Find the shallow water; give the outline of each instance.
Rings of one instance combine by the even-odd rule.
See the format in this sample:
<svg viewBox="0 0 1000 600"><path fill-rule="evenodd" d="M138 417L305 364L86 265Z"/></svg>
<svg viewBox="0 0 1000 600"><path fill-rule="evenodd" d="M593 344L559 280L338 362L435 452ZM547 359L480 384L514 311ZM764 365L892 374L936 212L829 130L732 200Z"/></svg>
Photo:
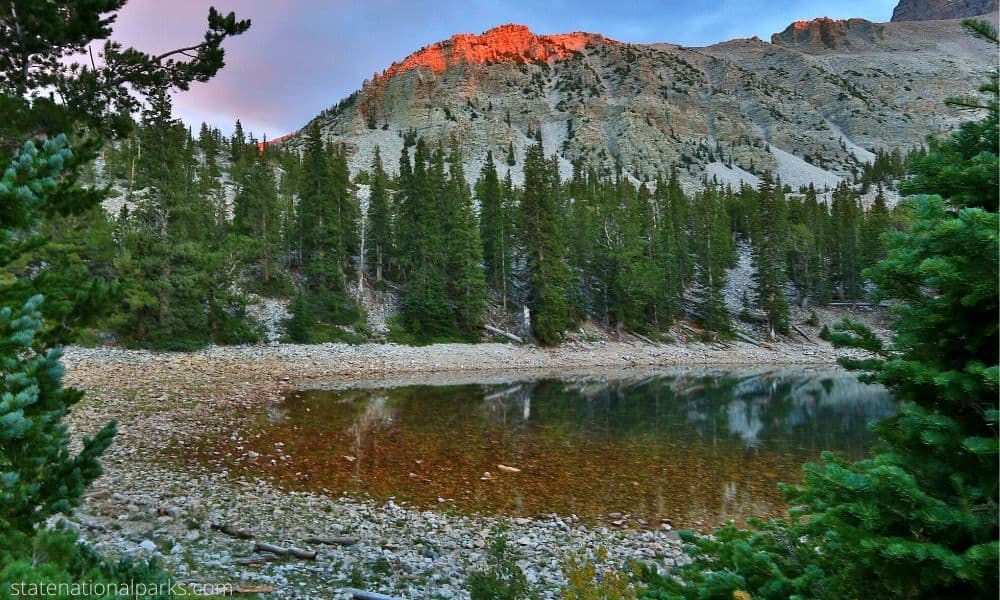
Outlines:
<svg viewBox="0 0 1000 600"><path fill-rule="evenodd" d="M664 519L678 527L711 528L731 518L742 524L751 516L777 516L785 510L777 482L800 482L803 462L816 460L822 450L832 450L853 459L863 456L875 438L866 425L896 411L885 389L858 383L853 375L844 372L762 371L706 371L702 370L601 377L578 376L567 380L549 379L476 385L412 386L382 389L306 390L289 394L282 404L261 417L259 432L247 446L260 456L231 462L238 473L268 476L287 488L369 495L381 501L389 498L439 510L531 516L546 513L619 521L631 526L656 526Z"/></svg>

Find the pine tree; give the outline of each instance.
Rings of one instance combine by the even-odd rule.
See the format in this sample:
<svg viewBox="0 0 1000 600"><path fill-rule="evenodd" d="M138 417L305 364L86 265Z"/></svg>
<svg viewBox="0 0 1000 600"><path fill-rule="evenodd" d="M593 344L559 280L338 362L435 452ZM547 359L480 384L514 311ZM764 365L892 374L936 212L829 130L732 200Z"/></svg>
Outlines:
<svg viewBox="0 0 1000 600"><path fill-rule="evenodd" d="M489 151L478 180L475 185L476 199L480 207L480 235L482 242L486 283L491 290L498 295L505 309L506 307L512 268L511 259L511 228L509 209L504 189L501 185L491 151Z"/></svg>
<svg viewBox="0 0 1000 600"><path fill-rule="evenodd" d="M234 201L233 229L236 233L245 237L244 243L251 249L250 258L259 263L260 289L266 291L275 289L273 278L279 277L280 257L282 245L282 212L279 203L274 173L267 156L267 151L263 149L257 153L256 158L246 171Z"/></svg>
<svg viewBox="0 0 1000 600"><path fill-rule="evenodd" d="M384 170L379 147L376 147L372 165L371 188L367 212L367 225L366 234L372 254L368 256L369 268L374 271L376 283L380 287L383 283L383 277L388 265L388 258L394 254L393 248L391 214L388 191L388 178Z"/></svg>
<svg viewBox="0 0 1000 600"><path fill-rule="evenodd" d="M101 139L125 135L132 124L128 117L143 97L161 95L173 88L186 89L192 80L208 81L224 63L223 40L246 31L250 23L209 10L209 29L203 42L187 49L189 61L174 60L182 50L167 51L161 59L118 43L105 44L98 67L83 69L66 58L79 55L94 41L109 38L115 15L123 1L89 3L57 1L16 1L0 9L0 103L4 108L0 131L0 162L9 163L0 182L0 270L47 243L38 233L63 215L79 215L98 208L104 191L77 187L83 165L98 155ZM50 529L44 525L49 517L69 512L80 503L85 488L101 473L97 459L114 437L114 423L108 425L74 451L63 417L82 394L62 387L59 350L50 346L70 338L75 328L92 320L104 307L107 296L89 280L73 279L46 266L40 273L0 284L0 487L0 582L162 583L154 569L134 569L124 563L108 564L88 546L78 543L75 531ZM58 327L43 327L41 306ZM40 294L49 295L45 305Z"/></svg>
<svg viewBox="0 0 1000 600"><path fill-rule="evenodd" d="M695 295L697 299L697 310L702 324L707 331L727 336L731 331L731 318L725 303L723 293L726 283L726 267L730 263L733 251L729 229L728 219L721 196L716 188L710 186L700 193L692 203L691 212L693 227L693 248L696 259L696 282Z"/></svg>
<svg viewBox="0 0 1000 600"><path fill-rule="evenodd" d="M420 343L451 340L455 334L455 315L448 296L446 240L444 234L442 217L455 218L444 214L446 184L443 151L439 149L434 153L432 162L426 145L421 138L416 145L412 174L407 176L409 181L402 211L409 230L406 241L405 281L401 304L401 320L407 336L404 340Z"/></svg>
<svg viewBox="0 0 1000 600"><path fill-rule="evenodd" d="M342 230L337 212L338 206L329 150L324 144L318 123L314 122L308 130L304 152L297 215L300 261L307 278L307 288L316 292L342 294L346 288L342 251L343 247Z"/></svg>
<svg viewBox="0 0 1000 600"><path fill-rule="evenodd" d="M677 233L673 220L674 216L665 183L658 178L654 195L654 213L656 220L652 249L654 262L659 268L661 284L659 295L657 322L664 328L675 318L680 315L683 305L684 280L682 270L682 258L678 256L680 245L676 237Z"/></svg>
<svg viewBox="0 0 1000 600"><path fill-rule="evenodd" d="M891 229L891 216L887 207L884 193L882 187L878 186L877 192L871 206L864 214L859 243L860 267L866 269L874 265L885 257L885 245L880 237Z"/></svg>
<svg viewBox="0 0 1000 600"><path fill-rule="evenodd" d="M444 234L448 256L449 295L453 302L457 331L462 338L472 341L478 340L481 336L482 320L485 307L485 275L483 269L483 246L478 222L473 211L472 198L464 174L461 152L456 145L452 147L448 157L449 173L446 194L445 212L455 216L450 220L452 225Z"/></svg>
<svg viewBox="0 0 1000 600"><path fill-rule="evenodd" d="M243 300L231 292L234 262L245 262L241 245L226 247L227 238L219 238L214 229L214 208L201 201L197 194L195 143L184 126L172 117L169 99L164 95L151 99L151 106L145 113L139 135L145 149L137 171L137 181L144 190L136 209L122 225L123 250L114 263L119 275L125 282L123 311L116 319L116 330L124 339L144 346L167 349L190 349L210 342L231 343L253 341L258 335L246 315Z"/></svg>
<svg viewBox="0 0 1000 600"><path fill-rule="evenodd" d="M568 318L567 289L569 274L565 261L561 226L562 212L558 197L558 171L553 175L551 167L544 158L542 144L538 142L529 147L524 166L524 188L518 212L520 247L525 259L526 282L528 287L528 305L531 310L532 333L541 344L548 345L558 343L567 324Z"/></svg>
<svg viewBox="0 0 1000 600"><path fill-rule="evenodd" d="M843 181L833 192L831 207L832 225L830 229L831 275L834 287L837 291L840 298L853 301L859 299L861 295L859 254L858 247L860 207L852 189Z"/></svg>
<svg viewBox="0 0 1000 600"><path fill-rule="evenodd" d="M754 303L767 317L772 339L776 332L787 333L789 329L789 310L784 289L786 281L785 264L785 242L788 232L787 205L779 182L772 181L770 172L764 172L757 194L757 206L753 213L753 252L754 280L756 285Z"/></svg>
<svg viewBox="0 0 1000 600"><path fill-rule="evenodd" d="M70 436L63 420L70 406L83 397L81 392L61 387L62 369L59 350L45 350L37 334L41 331L43 298L37 295L28 299L22 308L0 307L0 369L4 374L0 381L0 438L3 460L0 464L0 496L4 510L0 512L0 537L17 534L29 536L52 515L69 511L80 503L84 489L100 474L98 458L111 442L115 432L115 423L108 423L93 439L86 439L78 455L69 453ZM18 251L18 235L33 228L55 194L59 193L65 166L73 159L64 135L43 143L41 150L32 142L26 143L0 179L0 201L6 209L0 217L0 261L9 261Z"/></svg>
<svg viewBox="0 0 1000 600"><path fill-rule="evenodd" d="M873 426L880 439L871 457L854 463L826 452L819 464L806 465L803 485L784 488L792 519L770 521L742 531L730 525L706 539L682 534L694 547L695 560L663 579L646 573L656 598L853 598L991 598L997 594L1000 553L1000 519L998 515L998 388L1000 361L997 313L1000 308L1000 246L997 235L1000 217L988 203L998 184L996 173L957 189L949 178L940 179L941 164L917 162L911 192L945 195L918 196L905 202L914 219L911 230L887 235L888 256L865 274L877 285L876 299L894 299L893 341L886 345L864 326L847 320L832 337L835 342L867 349L874 357L844 363L849 367L866 371L863 379L886 385L901 405L900 413ZM952 173L995 160L999 150L995 137L986 151L970 154L977 142L963 136L964 131L997 128L996 90L994 86L986 118L940 143L954 148ZM996 40L995 28L975 22L973 29Z"/></svg>

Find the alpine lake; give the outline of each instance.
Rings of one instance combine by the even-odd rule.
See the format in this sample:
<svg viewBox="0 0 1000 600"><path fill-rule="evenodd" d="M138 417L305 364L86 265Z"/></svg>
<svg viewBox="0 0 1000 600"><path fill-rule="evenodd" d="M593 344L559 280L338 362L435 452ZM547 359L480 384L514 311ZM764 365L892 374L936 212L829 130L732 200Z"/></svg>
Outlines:
<svg viewBox="0 0 1000 600"><path fill-rule="evenodd" d="M859 383L854 374L833 370L739 368L587 373L541 378L518 375L476 383L435 382L432 374L423 384L303 390L288 393L282 401L256 416L242 449L206 442L205 453L219 457L232 474L269 480L284 489L363 497L440 511L529 517L553 514L629 527L675 527L708 531L731 519L742 525L751 517L783 516L787 511L778 484L801 482L804 463L817 461L827 449L852 460L864 457L876 439L868 425L895 413L897 407L884 387Z"/></svg>

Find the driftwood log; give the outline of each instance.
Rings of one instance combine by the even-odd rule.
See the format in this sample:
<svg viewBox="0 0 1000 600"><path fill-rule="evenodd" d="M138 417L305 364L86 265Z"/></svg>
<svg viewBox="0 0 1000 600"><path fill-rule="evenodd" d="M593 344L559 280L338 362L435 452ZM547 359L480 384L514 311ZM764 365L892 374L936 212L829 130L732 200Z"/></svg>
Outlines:
<svg viewBox="0 0 1000 600"><path fill-rule="evenodd" d="M308 537L303 540L306 543L311 544L330 545L351 546L356 544L360 541L358 538L350 537L342 537L338 536L330 537L315 537Z"/></svg>
<svg viewBox="0 0 1000 600"><path fill-rule="evenodd" d="M811 339L801 328L794 324L791 324L791 327L804 338L808 341L811 342L813 341Z"/></svg>
<svg viewBox="0 0 1000 600"><path fill-rule="evenodd" d="M285 547L262 542L255 542L254 547L254 551L269 553L281 556L292 556L306 560L314 560L318 553L315 551L293 547Z"/></svg>
<svg viewBox="0 0 1000 600"><path fill-rule="evenodd" d="M738 338L742 340L757 346L761 347L765 347L763 343L737 330L734 330L734 335Z"/></svg>
<svg viewBox="0 0 1000 600"><path fill-rule="evenodd" d="M279 556L271 553L262 553L264 554L259 554L248 557L233 558L232 563L243 565L256 565L275 561L279 559Z"/></svg>
<svg viewBox="0 0 1000 600"><path fill-rule="evenodd" d="M487 324L483 327L488 331L500 335L501 335L518 343L524 343L523 338L511 333L505 331L493 326Z"/></svg>
<svg viewBox="0 0 1000 600"><path fill-rule="evenodd" d="M254 535L244 530L240 530L225 524L211 523L210 528L212 529L233 537L241 539L252 539Z"/></svg>

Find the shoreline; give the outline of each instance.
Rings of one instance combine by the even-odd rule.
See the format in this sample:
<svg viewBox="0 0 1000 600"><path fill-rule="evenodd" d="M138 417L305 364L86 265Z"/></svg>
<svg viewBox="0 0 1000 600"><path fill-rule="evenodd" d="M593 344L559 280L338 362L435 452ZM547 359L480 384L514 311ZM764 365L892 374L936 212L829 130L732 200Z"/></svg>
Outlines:
<svg viewBox="0 0 1000 600"><path fill-rule="evenodd" d="M159 558L177 580L192 583L214 582L269 586L272 598L349 598L347 588L362 588L403 598L468 598L464 582L472 571L485 569L490 541L501 535L516 552L528 579L541 598L557 598L565 579L561 567L570 555L592 557L598 545L609 550L599 568L638 558L663 570L685 560L677 533L667 524L651 529L639 528L625 516L626 526L587 522L564 514L536 518L457 514L444 501L438 511L344 495L335 489L324 493L289 491L265 479L243 477L223 466L193 461L200 440L212 439L238 450L246 445L254 420L296 389L504 381L559 375L613 377L682 369L765 370L771 368L837 369L835 352L826 344L777 344L770 350L743 343L662 345L624 342L577 342L547 349L499 344L446 344L418 347L378 344L351 346L342 344L212 347L189 353L70 347L64 352L65 383L86 390L85 398L71 410L68 421L75 438L92 433L114 418L119 424L118 437L102 458L103 473L71 520L97 548L111 555ZM315 560L286 559L249 565L254 541L236 539L212 528L214 523L252 532L256 541L306 546L320 553ZM319 546L305 543L310 536L352 536L359 542L351 546Z"/></svg>

